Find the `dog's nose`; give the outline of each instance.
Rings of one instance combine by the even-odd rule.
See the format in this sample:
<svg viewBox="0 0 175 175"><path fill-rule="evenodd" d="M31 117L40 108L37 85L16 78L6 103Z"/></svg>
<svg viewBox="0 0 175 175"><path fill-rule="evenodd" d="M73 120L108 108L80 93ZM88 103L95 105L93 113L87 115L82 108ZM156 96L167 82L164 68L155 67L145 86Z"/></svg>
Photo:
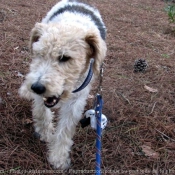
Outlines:
<svg viewBox="0 0 175 175"><path fill-rule="evenodd" d="M44 87L41 83L37 82L33 84L32 84L31 88L35 93L39 94L43 94L46 90L45 85Z"/></svg>

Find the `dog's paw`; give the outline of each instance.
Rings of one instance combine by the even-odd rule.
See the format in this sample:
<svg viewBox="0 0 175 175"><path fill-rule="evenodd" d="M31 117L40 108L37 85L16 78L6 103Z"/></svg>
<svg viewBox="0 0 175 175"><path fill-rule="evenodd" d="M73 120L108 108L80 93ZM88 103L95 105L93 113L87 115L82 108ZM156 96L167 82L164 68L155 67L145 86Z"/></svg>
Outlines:
<svg viewBox="0 0 175 175"><path fill-rule="evenodd" d="M40 134L39 134L36 132L33 133L33 138L36 139L40 139Z"/></svg>
<svg viewBox="0 0 175 175"><path fill-rule="evenodd" d="M53 138L53 137L55 130L54 128L50 128L47 132L42 133L42 134L40 138L41 141L50 142L48 143L52 142Z"/></svg>
<svg viewBox="0 0 175 175"><path fill-rule="evenodd" d="M35 138L39 139L44 142L51 142L53 139L53 135L55 131L55 127L54 129L52 125L51 125L46 129L40 128L35 126L35 132L36 134L37 132L37 137L35 133L35 137L36 136Z"/></svg>
<svg viewBox="0 0 175 175"><path fill-rule="evenodd" d="M67 156L63 157L63 155L59 156L59 154L56 154L52 153L50 154L49 154L48 158L48 162L52 165L54 169L60 169L65 170L69 168L70 166L71 161L70 158L64 158Z"/></svg>
<svg viewBox="0 0 175 175"><path fill-rule="evenodd" d="M52 140L53 134L48 135L47 133L47 135L39 134L38 132L34 132L33 134L33 138L36 139L38 139L43 142L51 142Z"/></svg>
<svg viewBox="0 0 175 175"><path fill-rule="evenodd" d="M46 134L40 134L40 140L44 142L48 142L48 143L52 141L53 135L52 133L48 133Z"/></svg>

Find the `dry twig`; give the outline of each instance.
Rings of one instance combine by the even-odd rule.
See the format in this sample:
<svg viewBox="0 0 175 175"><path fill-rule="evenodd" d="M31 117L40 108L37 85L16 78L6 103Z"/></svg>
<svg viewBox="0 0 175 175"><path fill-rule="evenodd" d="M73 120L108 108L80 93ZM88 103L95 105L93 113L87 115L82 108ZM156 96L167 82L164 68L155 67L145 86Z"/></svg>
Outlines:
<svg viewBox="0 0 175 175"><path fill-rule="evenodd" d="M165 137L166 137L170 140L174 142L175 142L175 139L173 139L168 136L162 132L156 129L155 130L161 134Z"/></svg>

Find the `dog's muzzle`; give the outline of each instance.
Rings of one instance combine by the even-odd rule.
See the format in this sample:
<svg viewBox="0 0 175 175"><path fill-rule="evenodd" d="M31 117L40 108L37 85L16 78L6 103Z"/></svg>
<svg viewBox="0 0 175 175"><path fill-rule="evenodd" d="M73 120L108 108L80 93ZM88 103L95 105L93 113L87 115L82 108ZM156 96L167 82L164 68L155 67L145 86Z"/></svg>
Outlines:
<svg viewBox="0 0 175 175"><path fill-rule="evenodd" d="M72 93L75 93L80 91L84 89L90 82L92 78L93 74L93 66L94 60L93 57L90 61L89 69L88 74L84 81L81 85L81 86L76 89L77 90L72 91ZM56 97L57 96L54 96L50 97L43 97L44 105L49 108L53 107L59 102L60 98L60 96ZM31 88L33 91L34 92L39 95L40 95L44 94L46 90L45 86L40 83L41 82L37 82L33 84L32 84Z"/></svg>
<svg viewBox="0 0 175 175"><path fill-rule="evenodd" d="M44 103L45 106L49 108L53 107L59 102L60 98L60 95L59 97L53 96L51 97L43 97ZM37 82L33 84L32 84L31 88L35 93L39 95L44 94L46 90L45 86L38 82Z"/></svg>

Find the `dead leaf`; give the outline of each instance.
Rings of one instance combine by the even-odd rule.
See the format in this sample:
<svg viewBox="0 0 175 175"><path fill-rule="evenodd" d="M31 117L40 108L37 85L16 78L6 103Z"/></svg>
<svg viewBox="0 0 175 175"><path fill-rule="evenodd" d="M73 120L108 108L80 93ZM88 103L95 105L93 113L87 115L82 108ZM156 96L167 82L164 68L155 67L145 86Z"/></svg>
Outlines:
<svg viewBox="0 0 175 175"><path fill-rule="evenodd" d="M94 97L94 95L90 95L89 93L88 97L89 99L93 99Z"/></svg>
<svg viewBox="0 0 175 175"><path fill-rule="evenodd" d="M20 47L18 46L13 49L16 50Z"/></svg>
<svg viewBox="0 0 175 175"><path fill-rule="evenodd" d="M158 92L158 90L150 87L146 85L143 87L150 92L155 92L153 93Z"/></svg>
<svg viewBox="0 0 175 175"><path fill-rule="evenodd" d="M34 122L30 119L25 119L24 122L26 125L32 124Z"/></svg>
<svg viewBox="0 0 175 175"><path fill-rule="evenodd" d="M19 72L17 74L18 77L24 77L24 75Z"/></svg>
<svg viewBox="0 0 175 175"><path fill-rule="evenodd" d="M110 149L103 149L102 152L104 153L108 151Z"/></svg>
<svg viewBox="0 0 175 175"><path fill-rule="evenodd" d="M144 152L146 156L151 157L156 159L159 158L159 153L157 152L152 149L151 148L151 147L146 145L142 145L141 147L143 152Z"/></svg>

